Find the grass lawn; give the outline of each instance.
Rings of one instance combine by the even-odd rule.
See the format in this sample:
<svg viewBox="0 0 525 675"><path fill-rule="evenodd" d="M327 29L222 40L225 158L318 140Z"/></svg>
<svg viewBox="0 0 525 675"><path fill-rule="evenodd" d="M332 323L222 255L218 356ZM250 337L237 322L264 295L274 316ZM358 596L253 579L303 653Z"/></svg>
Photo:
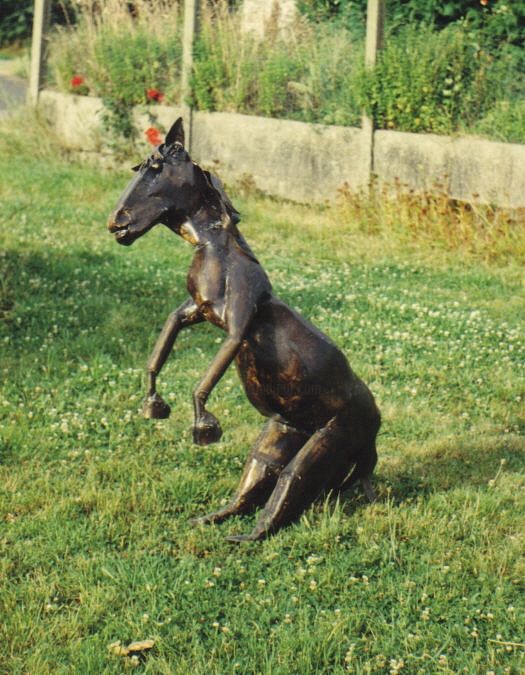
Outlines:
<svg viewBox="0 0 525 675"><path fill-rule="evenodd" d="M507 255L487 263L465 250L449 251L437 242L400 237L398 232L363 233L358 223L336 218L338 212L295 206L240 193L235 200L243 215L243 232L269 272L277 293L331 336L343 348L356 372L370 385L384 416L375 481L381 500L371 507L359 492L315 505L301 520L265 542L236 546L226 543L225 534L250 531L253 517L237 518L218 526L192 527L187 520L219 506L234 491L247 452L264 421L245 399L234 369L228 371L208 402L226 432L219 444L201 448L191 442L191 391L225 337L210 325L198 326L181 334L158 388L173 407L169 421L147 422L138 413L144 391L145 361L167 314L186 297L185 280L192 249L160 227L128 249L117 246L105 229L106 218L129 176L68 162L48 138L33 131L28 141L4 126L0 133L0 673L119 673L123 672L216 674L233 673L523 673L525 669L525 498L523 276L519 261ZM152 638L155 647L139 660L114 654L108 645Z"/></svg>

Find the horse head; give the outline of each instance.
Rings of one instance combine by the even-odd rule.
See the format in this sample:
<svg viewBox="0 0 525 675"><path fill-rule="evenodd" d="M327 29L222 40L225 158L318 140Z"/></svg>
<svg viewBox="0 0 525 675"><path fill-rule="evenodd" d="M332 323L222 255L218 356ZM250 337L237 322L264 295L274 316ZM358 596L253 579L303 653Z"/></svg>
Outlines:
<svg viewBox="0 0 525 675"><path fill-rule="evenodd" d="M224 191L218 178L206 171L193 162L184 147L184 131L181 117L173 125L166 137L165 142L156 148L150 156L134 169L136 174L122 194L108 221L108 230L115 235L118 244L129 245L159 223L166 225L178 234L183 223L190 219L202 209L218 221L225 218L234 224L239 221L238 215Z"/></svg>

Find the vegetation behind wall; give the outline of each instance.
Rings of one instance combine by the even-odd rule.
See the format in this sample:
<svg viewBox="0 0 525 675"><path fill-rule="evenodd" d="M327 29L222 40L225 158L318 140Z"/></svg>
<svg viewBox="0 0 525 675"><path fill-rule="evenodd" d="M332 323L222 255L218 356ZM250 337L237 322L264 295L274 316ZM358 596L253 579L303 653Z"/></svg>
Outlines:
<svg viewBox="0 0 525 675"><path fill-rule="evenodd" d="M374 73L366 73L363 66L363 33L365 0L350 2L330 0L310 0L298 3L302 12L295 25L283 35L272 20L268 24L264 41L242 31L239 13L226 0L202 1L199 35L196 39L191 104L201 110L231 111L329 124L358 125L363 109L372 115L378 128L440 133L473 133L511 142L525 142L525 60L520 22L525 16L525 0L518 0L510 5L492 2L438 3L430 1L387 2L389 17L386 45ZM115 129L129 137L133 132L129 116L130 106L139 103L179 103L181 41L179 3L168 0L138 0L132 4L119 0L108 0L102 8L93 0L71 0L79 23L56 31L52 44L51 72L53 81L61 90L101 95L109 111L108 118Z"/></svg>

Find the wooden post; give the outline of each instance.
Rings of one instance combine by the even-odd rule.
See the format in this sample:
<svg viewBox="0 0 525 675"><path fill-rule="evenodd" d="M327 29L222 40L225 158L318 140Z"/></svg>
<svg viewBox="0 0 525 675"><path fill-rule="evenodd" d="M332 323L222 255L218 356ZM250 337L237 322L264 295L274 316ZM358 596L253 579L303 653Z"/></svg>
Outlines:
<svg viewBox="0 0 525 675"><path fill-rule="evenodd" d="M32 40L31 63L28 93L28 99L29 103L36 106L38 102L39 94L43 81L45 69L45 38L49 25L51 0L35 0Z"/></svg>
<svg viewBox="0 0 525 675"><path fill-rule="evenodd" d="M383 48L384 39L385 0L368 0L367 9L366 43L365 56L365 63L368 68L372 68L376 65L377 51Z"/></svg>
<svg viewBox="0 0 525 675"><path fill-rule="evenodd" d="M181 94L182 104L184 111L186 133L187 139L186 144L187 148L191 154L192 127L192 109L189 101L191 94L191 78L193 66L193 58L194 42L197 29L197 25L199 6L199 0L184 0L184 15L183 38L182 60L181 81Z"/></svg>
<svg viewBox="0 0 525 675"><path fill-rule="evenodd" d="M365 67L372 70L376 64L378 50L383 47L384 39L385 0L368 0L367 9L366 39L365 54ZM368 144L369 152L369 162L368 169L369 181L372 180L374 169L374 127L372 118L365 113L362 116L362 130Z"/></svg>

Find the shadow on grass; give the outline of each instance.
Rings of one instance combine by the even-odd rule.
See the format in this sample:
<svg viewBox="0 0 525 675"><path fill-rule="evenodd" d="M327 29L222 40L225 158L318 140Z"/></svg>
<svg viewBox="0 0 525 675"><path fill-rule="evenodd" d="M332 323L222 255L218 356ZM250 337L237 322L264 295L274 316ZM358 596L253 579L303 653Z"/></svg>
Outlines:
<svg viewBox="0 0 525 675"><path fill-rule="evenodd" d="M525 443L518 435L503 434L480 439L480 441L459 439L454 445L448 440L426 452L406 459L400 464L379 466L376 488L382 499L388 494L394 503L400 504L419 496L447 492L466 486L486 486L502 472L518 473L525 471ZM412 464L407 467L409 460Z"/></svg>
<svg viewBox="0 0 525 675"><path fill-rule="evenodd" d="M31 349L25 341L27 337L44 338L55 325L56 342L66 341L71 348L79 335L88 333L94 350L102 348L104 341L117 335L124 337L136 351L146 351L150 332L161 327L168 312L186 296L182 278L180 288L158 280L145 266L130 265L128 260L85 251L69 252L58 251L40 252L20 252L9 250L0 259L1 274L0 293L0 329L11 337L15 345L25 350Z"/></svg>

